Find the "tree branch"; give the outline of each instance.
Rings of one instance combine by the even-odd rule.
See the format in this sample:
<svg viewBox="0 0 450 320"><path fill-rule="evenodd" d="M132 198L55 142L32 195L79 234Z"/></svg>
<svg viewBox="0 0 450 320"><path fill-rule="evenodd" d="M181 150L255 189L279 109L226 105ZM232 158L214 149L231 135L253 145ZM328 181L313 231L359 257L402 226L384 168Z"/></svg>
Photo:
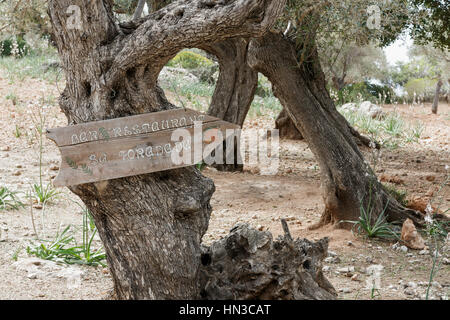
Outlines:
<svg viewBox="0 0 450 320"><path fill-rule="evenodd" d="M149 63L155 64L172 56L184 48L195 47L206 42L215 42L234 37L257 37L265 33L273 24L284 8L285 0L231 0L218 2L214 0L193 0L191 1L177 1L148 16L144 19L138 20L141 24L129 35L119 39L113 43L113 49L120 48L111 66L104 79L106 84L112 84L128 70L138 65Z"/></svg>

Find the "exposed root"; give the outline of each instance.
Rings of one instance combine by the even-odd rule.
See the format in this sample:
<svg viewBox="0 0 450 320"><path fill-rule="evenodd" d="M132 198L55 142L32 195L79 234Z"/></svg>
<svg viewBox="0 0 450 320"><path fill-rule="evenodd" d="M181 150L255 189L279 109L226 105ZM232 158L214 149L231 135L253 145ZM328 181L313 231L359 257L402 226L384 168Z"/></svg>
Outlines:
<svg viewBox="0 0 450 320"><path fill-rule="evenodd" d="M359 133L356 129L349 125L350 131L354 138L355 138L355 142L359 145L363 145L367 147L372 147L372 144L374 144L376 149L380 149L381 147L381 145L376 141L374 141L367 137Z"/></svg>
<svg viewBox="0 0 450 320"><path fill-rule="evenodd" d="M202 249L202 265L200 273L201 299L218 300L230 299L237 300L260 300L277 299L290 300L313 299L321 300L326 299L335 299L337 294L330 282L325 278L322 272L322 261L327 256L328 246L328 237L314 243L304 239L291 240L289 230L285 230L285 236L273 241L271 233L258 231L250 228L248 224L240 224L233 229L227 237L214 243L210 247Z"/></svg>

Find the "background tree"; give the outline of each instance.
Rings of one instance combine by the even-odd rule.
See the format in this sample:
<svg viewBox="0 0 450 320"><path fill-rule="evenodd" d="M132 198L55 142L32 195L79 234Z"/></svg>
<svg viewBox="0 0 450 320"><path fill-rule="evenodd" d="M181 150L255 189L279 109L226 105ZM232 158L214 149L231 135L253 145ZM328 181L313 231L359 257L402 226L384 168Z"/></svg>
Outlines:
<svg viewBox="0 0 450 320"><path fill-rule="evenodd" d="M383 50L378 46L370 43L365 46L360 46L350 43L344 39L340 39L335 41L332 46L319 46L319 53L324 70L325 76L337 91L342 90L346 85L354 83L366 81L374 79L384 81L387 74L388 64Z"/></svg>
<svg viewBox="0 0 450 320"><path fill-rule="evenodd" d="M443 49L429 45L427 46L416 46L418 45L412 47L410 54L411 55L424 59L430 66L430 77L436 79L436 86L433 100L432 109L432 114L437 114L440 97L442 86L450 80L450 51L447 49Z"/></svg>

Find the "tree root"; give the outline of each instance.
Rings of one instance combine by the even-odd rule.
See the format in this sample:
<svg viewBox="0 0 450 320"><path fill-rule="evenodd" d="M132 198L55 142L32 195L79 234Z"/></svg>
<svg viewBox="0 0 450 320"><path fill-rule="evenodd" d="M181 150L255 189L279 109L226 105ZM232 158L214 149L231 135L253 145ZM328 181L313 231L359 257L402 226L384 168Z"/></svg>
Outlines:
<svg viewBox="0 0 450 320"><path fill-rule="evenodd" d="M271 233L258 231L250 228L248 224L238 224L227 237L212 244L211 247L203 248L201 257L202 265L200 269L201 299L218 300L231 299L235 300L274 299L292 300L309 299L336 299L336 291L322 273L322 261L327 256L328 244L328 237L314 243L304 239L291 240L288 233L274 242Z"/></svg>

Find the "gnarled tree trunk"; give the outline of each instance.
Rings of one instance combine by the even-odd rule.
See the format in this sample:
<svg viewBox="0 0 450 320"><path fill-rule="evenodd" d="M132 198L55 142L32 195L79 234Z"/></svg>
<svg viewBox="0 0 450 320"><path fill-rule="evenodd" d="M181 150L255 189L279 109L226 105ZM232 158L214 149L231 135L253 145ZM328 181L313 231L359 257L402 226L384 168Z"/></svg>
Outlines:
<svg viewBox="0 0 450 320"><path fill-rule="evenodd" d="M219 75L209 109L207 113L213 116L238 125L242 127L243 125L256 91L258 82L258 73L254 71L248 66L247 61L248 40L243 38L233 38L223 41L210 44L204 44L200 48L217 57L220 68ZM236 137L230 137L234 141L224 142L223 153L224 164L214 164L214 167L221 171L243 171L240 151L237 145ZM227 143L234 143L234 163L225 163L227 151L226 147Z"/></svg>
<svg viewBox="0 0 450 320"><path fill-rule="evenodd" d="M386 209L386 213L390 221L401 221L408 217L420 225L421 221L420 213L402 208L397 202L386 193L368 164L364 159L354 140L354 131L336 109L326 89L324 77L316 51L311 53L309 59L299 66L295 46L280 34L269 33L262 38L252 40L249 49L249 64L256 70L263 73L272 82L274 92L307 141L321 168L323 196L325 203L325 211L318 226L328 223L337 224L341 227L350 227L349 223L341 223L346 220L355 221L359 219L361 206L373 210L373 220Z"/></svg>
<svg viewBox="0 0 450 320"><path fill-rule="evenodd" d="M246 1L208 2L201 0L175 2L152 14L122 28L117 25L113 16L111 0L49 0L49 12L62 65L66 75L67 85L60 99L60 106L71 124L115 118L176 108L166 100L163 92L157 85L158 74L162 68L177 52L186 47L198 47L205 43L224 40L233 36L246 37L259 36L271 25L284 7L284 1L274 0L261 1L251 0ZM108 262L112 272L116 297L120 299L186 299L199 297L200 289L198 280L201 252L200 245L202 236L207 230L211 209L209 201L214 189L213 181L202 176L194 167L82 185L69 188L78 195L91 211L107 254ZM69 7L74 5L81 9L70 16L66 14Z"/></svg>

